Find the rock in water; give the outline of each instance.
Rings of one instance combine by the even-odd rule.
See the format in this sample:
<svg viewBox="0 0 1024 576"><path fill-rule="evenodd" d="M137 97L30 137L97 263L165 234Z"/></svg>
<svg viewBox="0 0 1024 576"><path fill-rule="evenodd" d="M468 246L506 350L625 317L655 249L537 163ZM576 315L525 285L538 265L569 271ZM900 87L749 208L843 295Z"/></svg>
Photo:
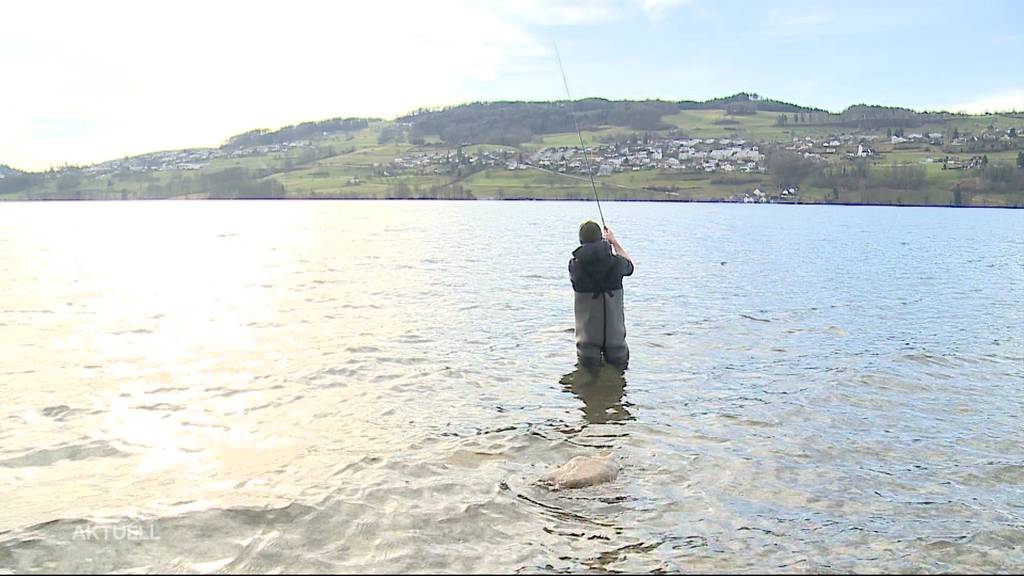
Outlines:
<svg viewBox="0 0 1024 576"><path fill-rule="evenodd" d="M550 486L555 490L566 488L570 489L587 487L615 480L618 474L618 467L610 453L594 457L576 456L562 466L545 474L540 478L539 482Z"/></svg>

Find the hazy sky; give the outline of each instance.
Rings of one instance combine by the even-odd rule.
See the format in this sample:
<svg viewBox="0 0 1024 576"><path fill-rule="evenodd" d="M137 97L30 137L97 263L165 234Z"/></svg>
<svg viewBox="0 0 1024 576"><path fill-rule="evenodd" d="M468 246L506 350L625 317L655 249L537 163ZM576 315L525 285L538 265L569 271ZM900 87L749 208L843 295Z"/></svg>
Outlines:
<svg viewBox="0 0 1024 576"><path fill-rule="evenodd" d="M465 0L325 2L60 1L5 3L0 26L0 162L28 170L66 163L89 163L161 149L218 145L234 133L338 116L393 117L417 108L482 100L561 99L565 96L552 45L557 41L575 97L705 99L747 90L778 99L837 110L858 102L977 111L1024 107L1024 0L832 2L815 1L661 0L510 0L495 2Z"/></svg>

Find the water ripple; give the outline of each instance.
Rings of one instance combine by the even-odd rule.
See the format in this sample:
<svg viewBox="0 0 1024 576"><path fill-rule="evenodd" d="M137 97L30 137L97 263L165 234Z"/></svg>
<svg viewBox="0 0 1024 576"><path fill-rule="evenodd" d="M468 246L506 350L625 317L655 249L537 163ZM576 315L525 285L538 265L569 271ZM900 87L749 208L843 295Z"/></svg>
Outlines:
<svg viewBox="0 0 1024 576"><path fill-rule="evenodd" d="M612 204L616 232L638 260L638 273L625 284L632 361L628 372L574 370L571 302L565 268L585 203L210 203L15 205L0 210L0 243L15 241L20 249L0 264L3 292L0 424L0 572L93 572L1007 572L1024 563L1024 433L1020 423L1024 378L1022 213L1010 211L808 207ZM535 482L549 468L594 452L612 452L622 471L613 483L553 493ZM427 238L438 229L458 239L458 250L441 255ZM508 222L530 246L509 242Z"/></svg>

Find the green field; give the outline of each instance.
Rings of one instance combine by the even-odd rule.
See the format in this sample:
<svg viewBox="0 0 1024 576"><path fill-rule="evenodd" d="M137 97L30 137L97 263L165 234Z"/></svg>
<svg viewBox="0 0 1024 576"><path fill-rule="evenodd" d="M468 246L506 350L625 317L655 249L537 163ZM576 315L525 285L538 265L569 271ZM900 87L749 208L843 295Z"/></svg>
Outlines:
<svg viewBox="0 0 1024 576"><path fill-rule="evenodd" d="M834 133L835 129L829 126L777 125L778 113L761 111L748 115L728 115L722 110L685 110L673 115L664 117L663 120L677 127L689 137L704 138L741 138L752 141L775 142L791 141L795 137L824 137Z"/></svg>

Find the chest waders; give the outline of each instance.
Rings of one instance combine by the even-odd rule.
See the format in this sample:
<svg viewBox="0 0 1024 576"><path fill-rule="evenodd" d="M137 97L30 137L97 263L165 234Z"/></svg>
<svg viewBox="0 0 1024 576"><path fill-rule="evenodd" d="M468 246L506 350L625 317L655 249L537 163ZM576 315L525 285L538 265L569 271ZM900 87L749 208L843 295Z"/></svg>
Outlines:
<svg viewBox="0 0 1024 576"><path fill-rule="evenodd" d="M587 267L583 267L581 270L590 280L597 291L575 293L576 339L578 361L583 365L592 368L599 366L603 357L609 363L625 369L630 355L625 340L626 333L625 328L622 289L608 289L607 277L615 271L614 267L609 269L599 282ZM599 313L600 321L596 318Z"/></svg>

